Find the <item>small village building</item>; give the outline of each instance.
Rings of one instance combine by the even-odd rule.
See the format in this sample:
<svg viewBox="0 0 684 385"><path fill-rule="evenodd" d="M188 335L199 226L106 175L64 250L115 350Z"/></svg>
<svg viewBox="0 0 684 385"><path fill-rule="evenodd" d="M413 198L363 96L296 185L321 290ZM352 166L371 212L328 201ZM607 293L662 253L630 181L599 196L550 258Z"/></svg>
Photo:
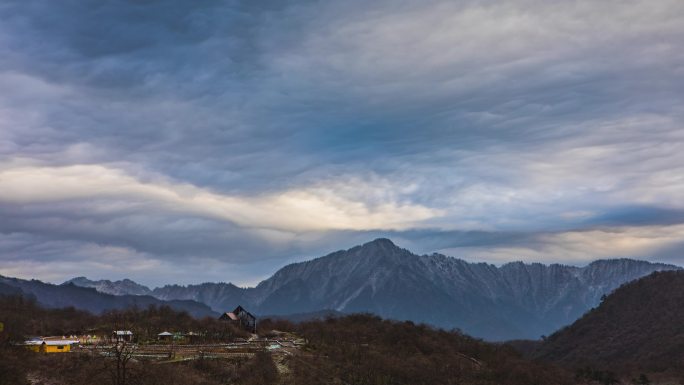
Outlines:
<svg viewBox="0 0 684 385"><path fill-rule="evenodd" d="M163 341L169 341L173 340L174 336L174 334L167 331L166 331L159 333L157 336L158 340Z"/></svg>
<svg viewBox="0 0 684 385"><path fill-rule="evenodd" d="M133 333L129 330L117 330L112 332L112 341L115 342L132 342L133 338Z"/></svg>
<svg viewBox="0 0 684 385"><path fill-rule="evenodd" d="M187 333L186 332L185 337L186 341L190 343L196 343L200 340L202 336L201 334L196 332L191 331Z"/></svg>
<svg viewBox="0 0 684 385"><path fill-rule="evenodd" d="M238 305L232 312L226 312L218 319L222 320L236 323L245 329L251 332L256 333L256 317L244 309L242 306Z"/></svg>
<svg viewBox="0 0 684 385"><path fill-rule="evenodd" d="M95 335L88 334L80 337L80 340L82 344L95 344L99 342L102 338Z"/></svg>
<svg viewBox="0 0 684 385"><path fill-rule="evenodd" d="M24 345L31 350L36 352L45 353L59 353L70 352L72 345L76 345L80 342L78 340L70 339L51 339L47 338L35 338L25 341Z"/></svg>

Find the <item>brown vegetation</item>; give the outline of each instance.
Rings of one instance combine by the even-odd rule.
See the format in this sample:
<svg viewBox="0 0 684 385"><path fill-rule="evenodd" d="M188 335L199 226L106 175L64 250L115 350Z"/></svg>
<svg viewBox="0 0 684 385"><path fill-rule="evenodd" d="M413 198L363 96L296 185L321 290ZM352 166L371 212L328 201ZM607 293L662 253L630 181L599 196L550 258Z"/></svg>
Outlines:
<svg viewBox="0 0 684 385"><path fill-rule="evenodd" d="M656 273L623 286L605 298L598 308L593 309L573 324L551 335L538 349L534 355L547 361L555 362L577 370L578 376L600 378L600 383L611 383L611 376L616 377L614 373L620 373L629 378L634 378L634 383L645 383L650 378L672 378L684 380L684 303L684 271L669 271Z"/></svg>
<svg viewBox="0 0 684 385"><path fill-rule="evenodd" d="M536 364L522 359L520 355L508 346L491 344L464 335L458 332L449 332L407 322L393 322L369 315L353 315L347 317L308 322L296 326L280 320L273 324L262 322L262 328L273 326L283 331L289 327L308 341L304 354L293 356L290 361L293 370L290 380L292 384L357 384L361 385L404 384L473 384L546 385L571 383L569 375L561 370L547 365Z"/></svg>
<svg viewBox="0 0 684 385"><path fill-rule="evenodd" d="M0 298L0 313L6 326L2 341L0 367L0 384L24 384L27 373L33 378L33 383L139 385L207 385L230 384L259 385L264 384L301 385L312 384L401 385L455 384L560 385L575 383L572 375L551 365L535 363L524 359L510 346L483 342L454 331L449 332L410 322L387 321L371 315L359 315L294 324L283 320L259 322L259 334L277 339L285 333L296 335L307 341L303 348L288 351L260 352L253 356L216 359L200 357L190 361L153 361L126 356L125 351L119 356L127 358L124 375L115 351L107 356L88 350L66 354L40 355L10 344L31 335L70 334L89 330L107 333L115 329L129 329L134 331L138 343L144 343L162 330L199 332L206 341L226 341L246 334L229 323L211 319L197 320L184 313L157 307L111 312L96 316L71 309L47 310L21 298ZM116 344L107 349L120 348ZM273 358L277 356L277 367Z"/></svg>
<svg viewBox="0 0 684 385"><path fill-rule="evenodd" d="M179 331L193 331L198 337L184 343L206 343L231 341L236 338L250 336L246 332L229 323L210 318L200 320L193 318L184 312L177 312L170 308L151 306L146 309L131 309L123 311L111 311L98 316L71 308L61 309L44 309L31 300L18 296L0 297L0 320L4 325L4 329L0 334L0 385L21 385L26 383L27 374L39 381L54 382L58 384L105 384L122 385L173 384L201 384L205 385L235 383L241 377L248 378L249 371L241 374L240 370L244 365L244 360L223 360L215 363L208 360L199 360L190 364L185 363L160 365L152 365L132 359L130 345L116 344L108 348L109 357L87 353L44 355L32 353L19 344L30 336L94 334L108 337L112 330L121 329L133 330L136 342L154 341L158 333L164 330Z"/></svg>

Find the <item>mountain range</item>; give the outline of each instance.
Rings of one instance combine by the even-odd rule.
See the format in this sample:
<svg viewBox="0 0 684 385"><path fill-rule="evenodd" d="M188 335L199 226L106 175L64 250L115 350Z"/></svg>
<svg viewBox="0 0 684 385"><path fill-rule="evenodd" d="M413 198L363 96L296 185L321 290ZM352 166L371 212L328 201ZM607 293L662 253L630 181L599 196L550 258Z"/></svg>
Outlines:
<svg viewBox="0 0 684 385"><path fill-rule="evenodd" d="M661 270L678 270L678 266L627 259L598 260L583 267L554 264L512 262L499 266L483 263L473 263L439 254L417 255L399 247L387 239L377 239L368 243L308 261L287 265L253 288L241 288L229 283L207 283L186 286L172 285L151 289L129 280L115 281L92 281L82 277L69 280L67 284L89 287L109 294L143 295L166 301L187 300L205 304L218 313L229 310L240 304L256 314L285 315L319 312L325 310L347 313L368 312L387 318L422 322L449 329L458 328L471 335L491 340L536 339L569 324L600 303L602 297L625 283Z"/></svg>
<svg viewBox="0 0 684 385"><path fill-rule="evenodd" d="M99 292L94 289L81 287L71 284L54 285L36 280L25 280L0 276L0 295L19 295L33 299L39 304L47 308L57 308L72 307L89 311L96 314L102 313L108 310L123 309L134 307L145 308L151 305L160 306L168 306L178 311L185 311L197 318L206 317L215 317L219 315L206 305L192 300L176 300L164 301L148 295L115 295Z"/></svg>

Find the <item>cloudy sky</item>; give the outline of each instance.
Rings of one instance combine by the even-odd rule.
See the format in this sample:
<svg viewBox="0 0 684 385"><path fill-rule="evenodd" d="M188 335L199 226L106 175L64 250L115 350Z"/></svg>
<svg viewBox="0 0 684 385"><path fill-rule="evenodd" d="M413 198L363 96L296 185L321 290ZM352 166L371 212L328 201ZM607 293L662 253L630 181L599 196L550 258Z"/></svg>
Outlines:
<svg viewBox="0 0 684 385"><path fill-rule="evenodd" d="M515 1L473 0L458 1L160 0L5 0L0 3L0 274L59 282L77 275L114 279L128 277L152 286L172 282L228 281L251 286L288 262L307 259L383 236L418 253L440 252L469 260L499 263L515 260L584 264L593 259L625 256L684 264L684 4L681 0Z"/></svg>

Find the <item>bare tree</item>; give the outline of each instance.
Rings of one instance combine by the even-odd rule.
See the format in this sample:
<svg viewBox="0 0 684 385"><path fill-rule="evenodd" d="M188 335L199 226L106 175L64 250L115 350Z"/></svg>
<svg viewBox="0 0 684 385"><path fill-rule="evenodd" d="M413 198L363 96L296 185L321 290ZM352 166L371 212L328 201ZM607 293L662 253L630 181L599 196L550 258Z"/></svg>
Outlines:
<svg viewBox="0 0 684 385"><path fill-rule="evenodd" d="M128 339L132 338L127 335L115 335L112 336L111 346L107 348L107 357L105 360L105 366L109 373L113 385L126 385L131 373L127 372L127 366L133 355L137 349L137 345ZM126 331L130 325L127 326L126 317L120 314L116 314L113 321L114 333L118 330Z"/></svg>
<svg viewBox="0 0 684 385"><path fill-rule="evenodd" d="M129 377L129 373L127 371L127 364L131 359L136 349L136 345L123 340L115 342L109 350L110 356L114 362L109 361L109 370L113 385L125 385Z"/></svg>

